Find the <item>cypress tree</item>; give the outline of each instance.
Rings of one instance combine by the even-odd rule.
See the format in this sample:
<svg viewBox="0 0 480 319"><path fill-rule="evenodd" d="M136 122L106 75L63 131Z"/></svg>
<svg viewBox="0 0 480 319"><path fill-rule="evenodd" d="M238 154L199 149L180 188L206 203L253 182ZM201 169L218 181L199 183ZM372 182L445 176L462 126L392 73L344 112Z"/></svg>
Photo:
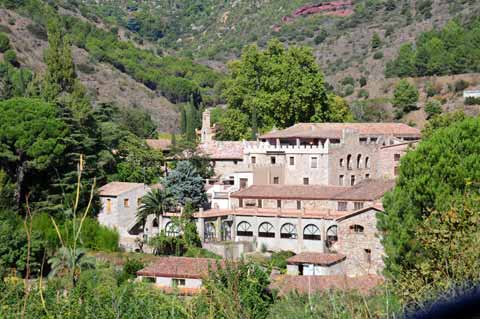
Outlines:
<svg viewBox="0 0 480 319"><path fill-rule="evenodd" d="M258 131L258 124L257 117L256 106L253 106L252 109L252 139L255 140L257 139Z"/></svg>
<svg viewBox="0 0 480 319"><path fill-rule="evenodd" d="M187 123L186 106L182 106L181 109L180 125L181 129L181 134L186 134Z"/></svg>
<svg viewBox="0 0 480 319"><path fill-rule="evenodd" d="M196 111L193 105L189 103L187 106L186 117L187 121L186 122L186 140L190 142L194 142L196 138L195 133L195 119L196 115L195 113Z"/></svg>

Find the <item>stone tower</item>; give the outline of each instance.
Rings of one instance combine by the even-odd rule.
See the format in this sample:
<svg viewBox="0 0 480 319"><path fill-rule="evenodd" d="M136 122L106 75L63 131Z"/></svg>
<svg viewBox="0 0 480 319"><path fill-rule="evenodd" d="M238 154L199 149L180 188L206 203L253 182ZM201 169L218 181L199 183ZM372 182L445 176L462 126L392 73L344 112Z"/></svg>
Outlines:
<svg viewBox="0 0 480 319"><path fill-rule="evenodd" d="M207 109L203 112L202 118L201 139L201 143L205 143L212 142L214 139L215 134L214 130L215 129L211 127L211 118L210 111L211 110Z"/></svg>

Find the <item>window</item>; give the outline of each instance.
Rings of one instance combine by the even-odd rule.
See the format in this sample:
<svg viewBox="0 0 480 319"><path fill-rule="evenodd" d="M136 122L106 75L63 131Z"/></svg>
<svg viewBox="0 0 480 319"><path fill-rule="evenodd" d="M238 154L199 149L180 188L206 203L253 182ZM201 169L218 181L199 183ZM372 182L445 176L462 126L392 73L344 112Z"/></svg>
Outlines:
<svg viewBox="0 0 480 319"><path fill-rule="evenodd" d="M344 185L344 175L340 175L339 178L339 185L342 186Z"/></svg>
<svg viewBox="0 0 480 319"><path fill-rule="evenodd" d="M348 155L347 156L347 169L350 170L352 169L352 165L351 160L352 155L350 154Z"/></svg>
<svg viewBox="0 0 480 319"><path fill-rule="evenodd" d="M360 225L356 224L350 226L350 230L351 230L355 233L363 233L364 231L364 227Z"/></svg>
<svg viewBox="0 0 480 319"><path fill-rule="evenodd" d="M154 218L152 222L152 227L154 227L158 228L159 227L158 220L157 218Z"/></svg>
<svg viewBox="0 0 480 319"><path fill-rule="evenodd" d="M366 169L370 168L370 164L369 157L366 157L365 160L365 168L368 168Z"/></svg>
<svg viewBox="0 0 480 319"><path fill-rule="evenodd" d="M277 208L281 208L281 200L277 200Z"/></svg>
<svg viewBox="0 0 480 319"><path fill-rule="evenodd" d="M204 237L205 241L208 241L215 240L216 236L216 231L215 226L213 222L207 222L206 224L205 222L204 233Z"/></svg>
<svg viewBox="0 0 480 319"><path fill-rule="evenodd" d="M175 224L171 222L168 222L165 227L165 234L169 237L177 237L180 235L180 231L179 227Z"/></svg>
<svg viewBox="0 0 480 319"><path fill-rule="evenodd" d="M354 210L358 210L363 209L364 205L364 203L362 202L354 202Z"/></svg>
<svg viewBox="0 0 480 319"><path fill-rule="evenodd" d="M184 287L186 283L186 280L185 279L173 278L172 281L172 286L175 287Z"/></svg>
<svg viewBox="0 0 480 319"><path fill-rule="evenodd" d="M253 232L250 223L244 221L244 222L239 223L237 227L237 236L251 237L253 236Z"/></svg>
<svg viewBox="0 0 480 319"><path fill-rule="evenodd" d="M307 177L303 178L303 184L305 185L309 185L309 178L305 178Z"/></svg>
<svg viewBox="0 0 480 319"><path fill-rule="evenodd" d="M238 163L238 161L236 160L232 162L235 164L233 165L237 165Z"/></svg>
<svg viewBox="0 0 480 319"><path fill-rule="evenodd" d="M357 157L357 169L360 169L361 167L361 154L358 154Z"/></svg>
<svg viewBox="0 0 480 319"><path fill-rule="evenodd" d="M289 223L285 223L281 228L280 233L280 237L286 239L296 239L297 237L296 227L293 224Z"/></svg>
<svg viewBox="0 0 480 319"><path fill-rule="evenodd" d="M111 213L112 207L111 203L111 199L107 199L106 202L106 213L109 214Z"/></svg>
<svg viewBox="0 0 480 319"><path fill-rule="evenodd" d="M239 207L242 208L243 208L243 200L241 197L239 200Z"/></svg>
<svg viewBox="0 0 480 319"><path fill-rule="evenodd" d="M302 208L302 202L301 201L297 201L296 203L297 207L297 210L301 210Z"/></svg>
<svg viewBox="0 0 480 319"><path fill-rule="evenodd" d="M337 210L340 211L347 211L347 208L348 202L341 201L343 202L338 202L338 205Z"/></svg>
<svg viewBox="0 0 480 319"><path fill-rule="evenodd" d="M258 208L262 208L263 206L263 204L262 199L258 199L257 202L257 206Z"/></svg>
<svg viewBox="0 0 480 319"><path fill-rule="evenodd" d="M291 166L295 165L295 159L292 155L290 158L289 156L289 163Z"/></svg>
<svg viewBox="0 0 480 319"><path fill-rule="evenodd" d="M319 229L316 225L310 224L306 226L305 227L303 233L303 239L308 240L321 240L320 230Z"/></svg>
<svg viewBox="0 0 480 319"><path fill-rule="evenodd" d="M355 175L352 175L351 178L350 185L353 186L355 185L355 178L356 180Z"/></svg>
<svg viewBox="0 0 480 319"><path fill-rule="evenodd" d="M127 208L129 207L129 199L127 198L125 199L124 200L124 207Z"/></svg>
<svg viewBox="0 0 480 319"><path fill-rule="evenodd" d="M318 158L316 157L312 157L311 160L311 168L317 168L318 166Z"/></svg>
<svg viewBox="0 0 480 319"><path fill-rule="evenodd" d="M371 250L369 249L364 249L365 255L365 260L367 263L371 263Z"/></svg>
<svg viewBox="0 0 480 319"><path fill-rule="evenodd" d="M394 161L400 161L400 159L401 155L399 154L394 154Z"/></svg>
<svg viewBox="0 0 480 319"><path fill-rule="evenodd" d="M251 164L256 164L256 158L257 157L253 156L251 158Z"/></svg>
<svg viewBox="0 0 480 319"><path fill-rule="evenodd" d="M338 229L336 225L333 225L327 229L327 241L326 243L327 247L331 247L334 243L338 241L338 237L337 233Z"/></svg>
<svg viewBox="0 0 480 319"><path fill-rule="evenodd" d="M365 179L370 179L370 174L365 174Z"/></svg>
<svg viewBox="0 0 480 319"><path fill-rule="evenodd" d="M279 177L274 177L273 180L273 184L279 184Z"/></svg>
<svg viewBox="0 0 480 319"><path fill-rule="evenodd" d="M240 189L242 189L246 188L248 183L248 179L246 178L240 178Z"/></svg>
<svg viewBox="0 0 480 319"><path fill-rule="evenodd" d="M273 156L269 159L271 160L271 164L276 164L276 158L277 157Z"/></svg>
<svg viewBox="0 0 480 319"><path fill-rule="evenodd" d="M340 167L344 167L344 160L342 157L339 161L339 165Z"/></svg>
<svg viewBox="0 0 480 319"><path fill-rule="evenodd" d="M221 224L221 240L224 241L228 241L232 239L232 231L231 227L232 225L230 221L223 221Z"/></svg>
<svg viewBox="0 0 480 319"><path fill-rule="evenodd" d="M398 176L399 174L399 167L397 166L395 167L394 168L394 176Z"/></svg>
<svg viewBox="0 0 480 319"><path fill-rule="evenodd" d="M265 222L261 224L260 223L258 236L260 237L273 238L275 237L274 228L272 224L268 222Z"/></svg>

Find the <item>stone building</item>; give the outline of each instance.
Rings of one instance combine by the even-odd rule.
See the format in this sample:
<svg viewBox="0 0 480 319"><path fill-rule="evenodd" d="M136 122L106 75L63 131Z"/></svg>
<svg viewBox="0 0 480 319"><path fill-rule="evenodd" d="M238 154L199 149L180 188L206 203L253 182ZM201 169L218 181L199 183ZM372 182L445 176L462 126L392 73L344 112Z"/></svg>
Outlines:
<svg viewBox="0 0 480 319"><path fill-rule="evenodd" d="M291 275L310 276L323 276L340 275L345 273L344 264L346 257L345 255L333 253L325 253L303 252L287 259L287 274Z"/></svg>
<svg viewBox="0 0 480 319"><path fill-rule="evenodd" d="M140 203L141 198L150 191L150 187L142 183L111 182L99 188L99 196L102 206L102 208L97 218L100 224L110 227L117 230L120 236L120 244L124 249L131 250L136 248L135 240L140 230L134 229L139 227L136 222L136 216Z"/></svg>

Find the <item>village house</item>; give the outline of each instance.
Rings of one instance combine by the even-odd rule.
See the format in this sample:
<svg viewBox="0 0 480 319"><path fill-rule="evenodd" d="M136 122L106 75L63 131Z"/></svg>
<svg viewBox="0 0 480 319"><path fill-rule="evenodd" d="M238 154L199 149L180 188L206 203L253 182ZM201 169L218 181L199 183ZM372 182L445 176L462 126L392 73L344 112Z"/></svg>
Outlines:
<svg viewBox="0 0 480 319"><path fill-rule="evenodd" d="M291 275L310 276L317 276L340 275L345 273L343 266L346 256L341 254L331 253L303 252L287 259L287 274Z"/></svg>
<svg viewBox="0 0 480 319"><path fill-rule="evenodd" d="M167 292L177 292L181 294L191 295L199 292L203 284L203 280L208 274L209 270L215 270L219 265L223 265L223 261L207 258L172 257L158 257L153 263L136 272L138 280L153 283L159 288Z"/></svg>

